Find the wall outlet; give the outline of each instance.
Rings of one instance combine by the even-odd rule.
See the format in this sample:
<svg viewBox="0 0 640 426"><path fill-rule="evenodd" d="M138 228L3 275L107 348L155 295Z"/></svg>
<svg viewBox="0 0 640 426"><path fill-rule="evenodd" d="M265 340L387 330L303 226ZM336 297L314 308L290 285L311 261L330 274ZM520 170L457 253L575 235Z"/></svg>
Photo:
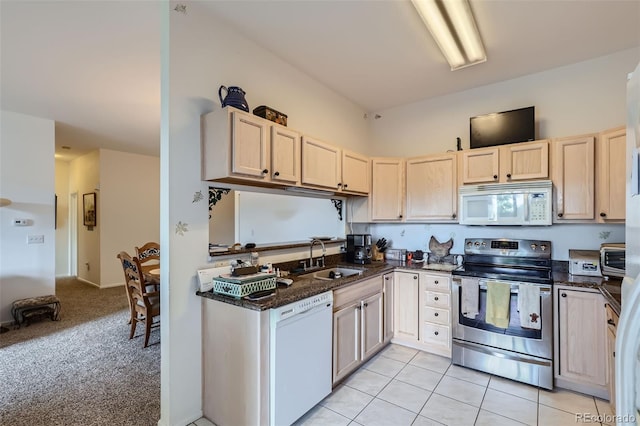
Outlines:
<svg viewBox="0 0 640 426"><path fill-rule="evenodd" d="M27 244L44 244L44 235L28 235L27 240Z"/></svg>
<svg viewBox="0 0 640 426"><path fill-rule="evenodd" d="M229 265L230 264L226 261L217 261L212 265L215 267L224 267Z"/></svg>

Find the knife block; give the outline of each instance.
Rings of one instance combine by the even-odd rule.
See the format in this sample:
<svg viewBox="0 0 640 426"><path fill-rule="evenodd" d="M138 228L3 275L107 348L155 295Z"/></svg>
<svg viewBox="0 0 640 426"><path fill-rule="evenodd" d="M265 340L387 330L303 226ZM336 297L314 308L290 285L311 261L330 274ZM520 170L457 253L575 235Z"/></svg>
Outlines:
<svg viewBox="0 0 640 426"><path fill-rule="evenodd" d="M378 247L375 245L373 245L372 248L372 261L383 261L384 259L384 253L379 251Z"/></svg>

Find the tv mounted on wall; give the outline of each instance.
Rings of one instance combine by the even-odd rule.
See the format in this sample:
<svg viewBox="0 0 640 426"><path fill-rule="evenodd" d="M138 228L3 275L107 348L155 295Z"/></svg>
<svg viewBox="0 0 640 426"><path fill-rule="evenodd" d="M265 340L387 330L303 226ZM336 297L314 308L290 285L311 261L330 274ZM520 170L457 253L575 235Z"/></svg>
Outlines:
<svg viewBox="0 0 640 426"><path fill-rule="evenodd" d="M470 118L470 148L476 148L484 147L535 140L535 117L534 106L507 111L482 115Z"/></svg>

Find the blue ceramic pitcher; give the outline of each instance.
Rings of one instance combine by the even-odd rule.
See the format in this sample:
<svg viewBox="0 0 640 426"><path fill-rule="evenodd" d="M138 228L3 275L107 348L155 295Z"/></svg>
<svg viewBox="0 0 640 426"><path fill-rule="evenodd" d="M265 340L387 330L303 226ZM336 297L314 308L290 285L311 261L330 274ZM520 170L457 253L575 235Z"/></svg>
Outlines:
<svg viewBox="0 0 640 426"><path fill-rule="evenodd" d="M222 108L223 107L230 106L249 112L249 107L245 98L245 93L240 87L232 86L228 87L221 85L218 92ZM223 89L226 93L226 95L223 100L222 93Z"/></svg>

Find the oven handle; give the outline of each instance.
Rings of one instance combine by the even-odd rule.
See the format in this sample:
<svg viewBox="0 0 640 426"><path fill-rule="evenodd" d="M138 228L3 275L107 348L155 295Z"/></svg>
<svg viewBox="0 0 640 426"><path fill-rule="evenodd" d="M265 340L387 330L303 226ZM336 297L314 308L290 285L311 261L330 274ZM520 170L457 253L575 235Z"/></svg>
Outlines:
<svg viewBox="0 0 640 426"><path fill-rule="evenodd" d="M551 294L551 288L549 287L540 287L540 291L541 295ZM511 285L511 293L514 294L518 294L518 289L519 285L515 284L516 285ZM482 290L487 290L487 285L485 284L480 284L479 287Z"/></svg>
<svg viewBox="0 0 640 426"><path fill-rule="evenodd" d="M545 366L551 366L551 361L544 361L527 356L518 356L513 354L513 353L497 349L486 347L486 346L458 340L459 339L454 339L453 344L457 346L484 353L493 356L504 359L512 360Z"/></svg>

